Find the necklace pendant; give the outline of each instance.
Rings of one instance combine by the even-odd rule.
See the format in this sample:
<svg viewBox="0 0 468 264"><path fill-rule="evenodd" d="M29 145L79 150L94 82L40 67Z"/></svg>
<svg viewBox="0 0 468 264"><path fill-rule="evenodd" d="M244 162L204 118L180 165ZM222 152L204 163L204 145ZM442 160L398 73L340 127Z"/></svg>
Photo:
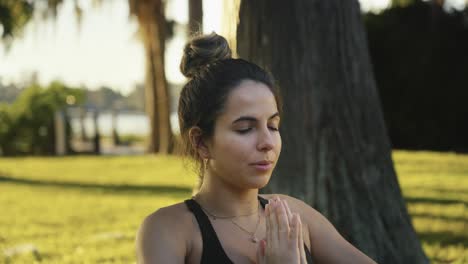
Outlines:
<svg viewBox="0 0 468 264"><path fill-rule="evenodd" d="M254 243L258 243L258 238L254 237L251 237L251 242Z"/></svg>

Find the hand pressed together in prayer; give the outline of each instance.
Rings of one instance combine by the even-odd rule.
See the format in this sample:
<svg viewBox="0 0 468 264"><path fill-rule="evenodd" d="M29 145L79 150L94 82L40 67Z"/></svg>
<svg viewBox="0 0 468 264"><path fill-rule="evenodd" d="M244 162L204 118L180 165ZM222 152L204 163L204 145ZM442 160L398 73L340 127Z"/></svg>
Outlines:
<svg viewBox="0 0 468 264"><path fill-rule="evenodd" d="M270 199L265 208L266 238L260 241L257 251L257 264L275 264L280 263L303 264L307 264L304 248L304 243L302 229L302 224L298 213L292 214L286 201L278 198L274 199Z"/></svg>

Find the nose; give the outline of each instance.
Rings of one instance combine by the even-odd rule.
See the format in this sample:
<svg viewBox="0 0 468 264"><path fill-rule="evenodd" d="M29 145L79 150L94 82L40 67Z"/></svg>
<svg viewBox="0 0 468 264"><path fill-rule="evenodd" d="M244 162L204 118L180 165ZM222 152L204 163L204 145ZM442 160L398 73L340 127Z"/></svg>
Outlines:
<svg viewBox="0 0 468 264"><path fill-rule="evenodd" d="M258 150L263 152L268 151L274 148L274 144L275 144L272 133L267 127L266 129L262 129L260 133L258 135L258 139L257 148Z"/></svg>

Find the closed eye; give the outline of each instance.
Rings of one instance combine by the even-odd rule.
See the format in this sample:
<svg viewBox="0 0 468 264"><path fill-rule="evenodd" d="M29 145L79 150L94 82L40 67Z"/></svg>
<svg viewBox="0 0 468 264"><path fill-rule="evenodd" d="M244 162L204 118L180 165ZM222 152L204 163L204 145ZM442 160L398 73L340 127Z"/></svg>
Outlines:
<svg viewBox="0 0 468 264"><path fill-rule="evenodd" d="M236 131L241 134L245 134L251 131L253 129L250 127L248 128L237 130ZM279 128L275 127L269 127L270 130L275 131L279 131Z"/></svg>
<svg viewBox="0 0 468 264"><path fill-rule="evenodd" d="M244 134L250 131L252 128L245 128L247 129L236 130L238 133L243 134Z"/></svg>

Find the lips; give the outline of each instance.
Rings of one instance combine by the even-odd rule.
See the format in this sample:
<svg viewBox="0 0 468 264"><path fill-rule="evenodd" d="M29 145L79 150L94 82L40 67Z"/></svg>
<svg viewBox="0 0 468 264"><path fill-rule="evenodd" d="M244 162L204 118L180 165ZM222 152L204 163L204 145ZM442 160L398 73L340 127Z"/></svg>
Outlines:
<svg viewBox="0 0 468 264"><path fill-rule="evenodd" d="M255 162L256 163L251 163L251 165L262 165L262 166L271 164L273 163L272 161L264 160L263 161Z"/></svg>
<svg viewBox="0 0 468 264"><path fill-rule="evenodd" d="M262 161L260 161L250 164L252 166L258 171L263 172L261 173L269 171L273 168L273 163L272 161L264 160Z"/></svg>

